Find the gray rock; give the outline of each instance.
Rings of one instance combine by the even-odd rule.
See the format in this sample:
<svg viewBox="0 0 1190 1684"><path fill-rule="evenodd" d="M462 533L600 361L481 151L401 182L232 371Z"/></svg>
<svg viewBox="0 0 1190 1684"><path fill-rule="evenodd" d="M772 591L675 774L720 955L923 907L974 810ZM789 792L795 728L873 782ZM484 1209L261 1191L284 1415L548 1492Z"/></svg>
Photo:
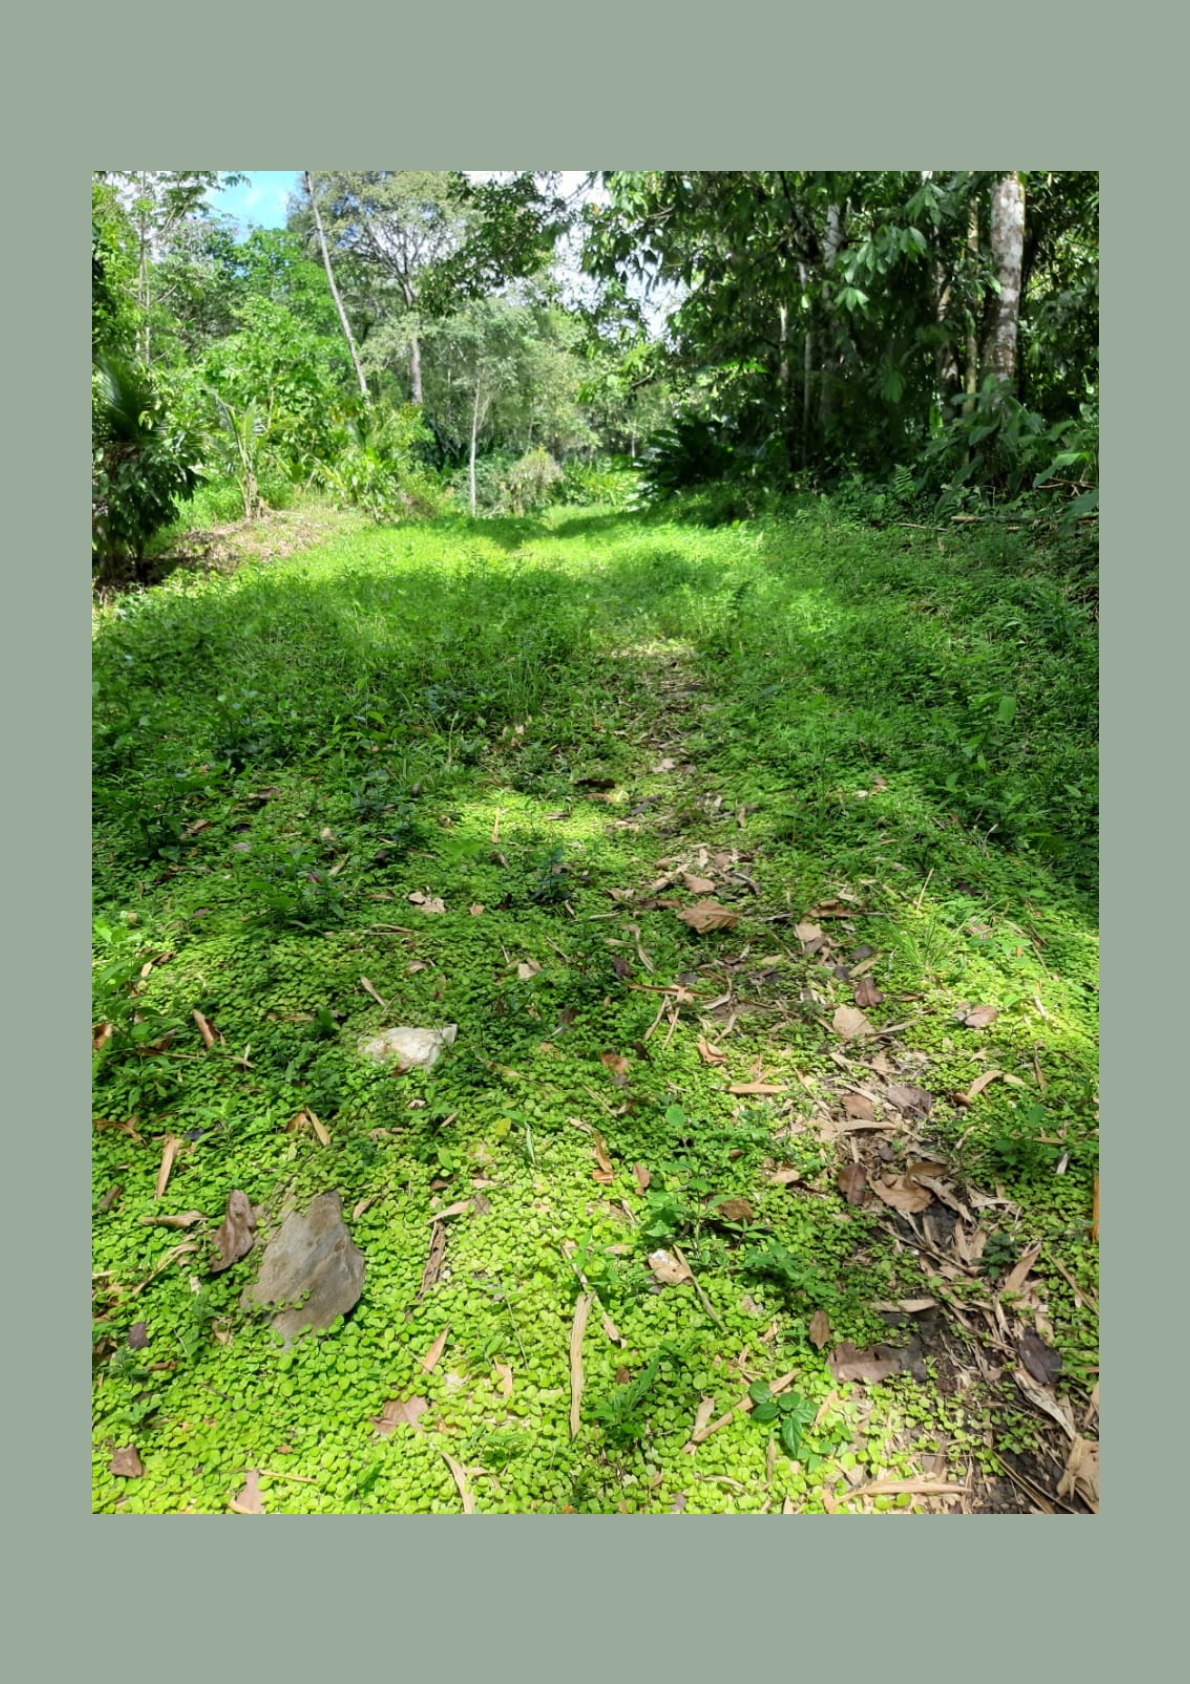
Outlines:
<svg viewBox="0 0 1190 1684"><path fill-rule="evenodd" d="M242 1301L245 1307L285 1305L271 1323L287 1345L303 1331L324 1329L355 1305L361 1294L366 1260L343 1224L340 1194L332 1192L316 1197L305 1212L291 1212L266 1246L258 1280L245 1290Z"/></svg>

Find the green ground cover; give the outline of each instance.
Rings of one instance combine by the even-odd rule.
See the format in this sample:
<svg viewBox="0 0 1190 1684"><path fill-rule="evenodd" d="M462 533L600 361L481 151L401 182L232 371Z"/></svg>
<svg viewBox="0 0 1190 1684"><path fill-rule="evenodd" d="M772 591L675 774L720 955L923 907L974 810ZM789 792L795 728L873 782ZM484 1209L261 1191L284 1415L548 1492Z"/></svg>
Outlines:
<svg viewBox="0 0 1190 1684"><path fill-rule="evenodd" d="M709 530L622 514L560 510L542 519L350 529L318 548L210 578L187 573L98 609L95 623L94 1508L107 1512L225 1512L255 1469L270 1512L457 1511L466 1497L478 1511L741 1511L956 1504L1026 1508L1057 1486L1067 1438L1012 1380L1026 1338L1062 1359L1050 1394L1084 1420L1098 1372L1092 1194L1097 1158L1097 652L1093 614L1055 558L1020 532L871 531L819 506L797 516ZM239 1302L280 1213L332 1188L368 1264L362 1299L341 1324L285 1348ZM434 1071L394 1076L360 1059L359 1038L394 1023L459 1029ZM210 1237L236 1187L259 1209L258 1248L224 1273L209 1273ZM910 1351L902 1371L877 1384L838 1378L840 1342ZM940 1194L908 1213L873 1189L907 1187L927 1159ZM418 1423L376 1434L387 1401L424 1399ZM735 920L701 933L678 915L710 897ZM969 1494L864 1491L921 1473ZM571 1428L577 1306L588 1306L576 1432ZM145 1472L113 1475L112 1452L134 1444ZM433 1234L446 1238L438 1279L424 1285ZM178 1142L163 1196L154 1197L167 1141ZM693 1280L658 1280L656 1252ZM733 1414L692 1449L692 1432ZM910 1086L931 1102L897 1107Z"/></svg>

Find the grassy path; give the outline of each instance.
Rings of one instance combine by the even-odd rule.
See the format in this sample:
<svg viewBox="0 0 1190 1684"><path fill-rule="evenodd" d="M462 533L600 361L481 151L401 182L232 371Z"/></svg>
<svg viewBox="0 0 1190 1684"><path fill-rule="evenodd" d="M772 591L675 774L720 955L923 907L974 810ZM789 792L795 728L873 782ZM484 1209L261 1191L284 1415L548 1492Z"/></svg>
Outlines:
<svg viewBox="0 0 1190 1684"><path fill-rule="evenodd" d="M1087 706L1089 633L1040 560L913 547L832 524L707 532L565 513L551 520L375 531L223 579L180 581L102 612L96 634L95 1508L125 1512L222 1512L258 1487L268 1511L624 1511L1083 1509L1087 1484L1057 1492L1073 1433L1093 1438L1098 1369L1091 1203L1095 1157L1095 938L1084 814L1094 770L1078 724ZM367 1265L362 1299L345 1320L284 1350L240 1299L283 1212L333 1189ZM396 1023L458 1030L436 1068L395 1077L360 1059L359 1039ZM257 1248L225 1272L208 1272L212 1235L235 1188L257 1208ZM143 1473L112 1473L113 1455L132 1446Z"/></svg>

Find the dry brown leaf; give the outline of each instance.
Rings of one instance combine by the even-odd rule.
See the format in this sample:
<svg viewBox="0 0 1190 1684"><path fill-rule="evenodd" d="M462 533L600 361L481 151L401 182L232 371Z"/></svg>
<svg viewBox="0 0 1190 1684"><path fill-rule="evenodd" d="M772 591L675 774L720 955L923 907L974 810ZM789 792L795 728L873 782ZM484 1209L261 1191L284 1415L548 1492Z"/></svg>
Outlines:
<svg viewBox="0 0 1190 1684"><path fill-rule="evenodd" d="M258 1470L248 1470L245 1476L245 1484L237 1496L230 1501L229 1506L232 1512L243 1514L265 1514L265 1510L259 1484L260 1475Z"/></svg>
<svg viewBox="0 0 1190 1684"><path fill-rule="evenodd" d="M713 1415L715 1403L713 1398L703 1398L697 1408L690 1439L684 1448L691 1451L696 1445L701 1434Z"/></svg>
<svg viewBox="0 0 1190 1684"><path fill-rule="evenodd" d="M981 1028L990 1025L999 1015L999 1009L992 1006L983 1005L971 1008L962 1015L961 1021L966 1027Z"/></svg>
<svg viewBox="0 0 1190 1684"><path fill-rule="evenodd" d="M518 963L517 968L518 979L522 981L529 981L541 971L541 964L530 958Z"/></svg>
<svg viewBox="0 0 1190 1684"><path fill-rule="evenodd" d="M442 1331L420 1361L424 1372L429 1373L433 1371L441 1357L446 1344L450 1329L448 1324Z"/></svg>
<svg viewBox="0 0 1190 1684"><path fill-rule="evenodd" d="M728 1197L719 1201L714 1205L712 1213L715 1217L734 1222L745 1223L755 1220L755 1212L750 1202L746 1198Z"/></svg>
<svg viewBox="0 0 1190 1684"><path fill-rule="evenodd" d="M192 1009L192 1017L199 1030L200 1035L207 1050L211 1050L217 1043L218 1036L202 1012L197 1009Z"/></svg>
<svg viewBox="0 0 1190 1684"><path fill-rule="evenodd" d="M358 1220L371 1206L377 1202L381 1195L373 1195L362 1198L353 1206L352 1215L353 1220Z"/></svg>
<svg viewBox="0 0 1190 1684"><path fill-rule="evenodd" d="M649 1255L647 1260L649 1268L660 1284L682 1284L693 1281L693 1275L688 1266L677 1261L666 1250L659 1250Z"/></svg>
<svg viewBox="0 0 1190 1684"><path fill-rule="evenodd" d="M316 1136L322 1146L329 1147L331 1143L331 1138L326 1128L311 1108L308 1105L305 1109L305 1113Z"/></svg>
<svg viewBox="0 0 1190 1684"><path fill-rule="evenodd" d="M486 909L484 903L473 903L468 909L470 915L474 917L482 915Z"/></svg>
<svg viewBox="0 0 1190 1684"><path fill-rule="evenodd" d="M1032 1378L1043 1386L1051 1386L1062 1372L1062 1360L1059 1354L1032 1329L1026 1327L1018 1344L1018 1351L1024 1366Z"/></svg>
<svg viewBox="0 0 1190 1684"><path fill-rule="evenodd" d="M668 756L661 759L653 768L654 773L667 773L673 771L679 762Z"/></svg>
<svg viewBox="0 0 1190 1684"><path fill-rule="evenodd" d="M384 1405L381 1416L371 1419L378 1437L386 1437L398 1427L406 1425L419 1428L419 1419L429 1406L425 1397L415 1396L405 1400L391 1400Z"/></svg>
<svg viewBox="0 0 1190 1684"><path fill-rule="evenodd" d="M874 1033L873 1027L861 1011L854 1007L839 1006L834 1014L832 1024L835 1033L844 1039L849 1039L869 1036Z"/></svg>
<svg viewBox="0 0 1190 1684"><path fill-rule="evenodd" d="M721 1051L711 1046L703 1036L699 1036L697 1043L697 1048L700 1058L705 1064L714 1066L723 1064L727 1062L727 1055Z"/></svg>
<svg viewBox="0 0 1190 1684"><path fill-rule="evenodd" d="M904 1352L883 1344L877 1344L860 1350L851 1341L837 1345L827 1361L836 1382L878 1383L903 1370Z"/></svg>
<svg viewBox="0 0 1190 1684"><path fill-rule="evenodd" d="M823 1348L829 1341L831 1337L831 1330L828 1315L820 1309L815 1311L811 1319L808 1332L811 1343L818 1349Z"/></svg>
<svg viewBox="0 0 1190 1684"><path fill-rule="evenodd" d="M902 1175L880 1179L871 1183L872 1190L885 1204L905 1214L912 1214L922 1211L933 1202L934 1195L930 1190Z"/></svg>
<svg viewBox="0 0 1190 1684"><path fill-rule="evenodd" d="M145 1468L134 1445L129 1445L115 1451L109 1464L109 1471L117 1477L130 1478L139 1478L144 1476Z"/></svg>
<svg viewBox="0 0 1190 1684"><path fill-rule="evenodd" d="M594 1172L594 1179L601 1184L608 1185L614 1181L614 1170L606 1149L602 1136L596 1131L592 1130L597 1168Z"/></svg>
<svg viewBox="0 0 1190 1684"><path fill-rule="evenodd" d="M433 1212L428 1220L433 1224L471 1211L473 1200L465 1199L453 1203L445 1208Z"/></svg>
<svg viewBox="0 0 1190 1684"><path fill-rule="evenodd" d="M874 1115L872 1100L865 1095L856 1093L848 1093L843 1096L842 1103L847 1116L853 1120L864 1121L874 1121Z"/></svg>
<svg viewBox="0 0 1190 1684"><path fill-rule="evenodd" d="M917 1111L927 1115L933 1105L933 1096L925 1090L913 1085L891 1084L886 1091L887 1101L900 1111Z"/></svg>
<svg viewBox="0 0 1190 1684"><path fill-rule="evenodd" d="M502 1396L507 1400L512 1394L514 1387L513 1371L510 1366L496 1361L493 1366L500 1379Z"/></svg>
<svg viewBox="0 0 1190 1684"><path fill-rule="evenodd" d="M1060 1499L1077 1494L1094 1513L1099 1514L1099 1443L1076 1437L1072 1443L1067 1462L1056 1493Z"/></svg>
<svg viewBox="0 0 1190 1684"><path fill-rule="evenodd" d="M867 1182L866 1171L861 1163L851 1162L840 1168L837 1179L840 1190L850 1205L858 1205L862 1203Z"/></svg>
<svg viewBox="0 0 1190 1684"><path fill-rule="evenodd" d="M633 1165L633 1171L636 1177L639 1189L643 1193L647 1190L651 1182L651 1173L643 1164L638 1163Z"/></svg>
<svg viewBox="0 0 1190 1684"><path fill-rule="evenodd" d="M685 886L692 893L707 895L714 893L716 885L714 881L708 878L691 873L682 873L682 879Z"/></svg>
<svg viewBox="0 0 1190 1684"><path fill-rule="evenodd" d="M414 960L409 962L406 967L407 974L412 975L424 970L428 968L424 962Z"/></svg>
<svg viewBox="0 0 1190 1684"><path fill-rule="evenodd" d="M155 1189L154 1198L159 1199L163 1197L169 1180L173 1164L177 1153L183 1144L181 1138L171 1134L167 1134L164 1141L162 1158Z"/></svg>
<svg viewBox="0 0 1190 1684"><path fill-rule="evenodd" d="M628 1343L606 1310L601 1307L600 1313L602 1327L610 1342L623 1349Z"/></svg>
<svg viewBox="0 0 1190 1684"><path fill-rule="evenodd" d="M108 1021L95 1027L92 1033L92 1051L99 1052L114 1033L114 1025Z"/></svg>
<svg viewBox="0 0 1190 1684"><path fill-rule="evenodd" d="M474 1502L467 1485L465 1471L462 1466L445 1451L440 1452L450 1471L461 1499L464 1513L471 1514L475 1512Z"/></svg>
<svg viewBox="0 0 1190 1684"><path fill-rule="evenodd" d="M773 1184L789 1186L802 1181L801 1172L792 1166L778 1166L769 1173L766 1179Z"/></svg>
<svg viewBox="0 0 1190 1684"><path fill-rule="evenodd" d="M884 996L875 986L868 977L856 981L853 990L853 997L857 1007L864 1008L876 1006L882 1003Z"/></svg>
<svg viewBox="0 0 1190 1684"><path fill-rule="evenodd" d="M193 1210L178 1214L142 1217L141 1222L145 1225L154 1225L177 1229L187 1229L204 1220L203 1213Z"/></svg>
<svg viewBox="0 0 1190 1684"><path fill-rule="evenodd" d="M857 1498L867 1497L901 1495L965 1495L968 1489L965 1485L928 1478L879 1480L844 1493L842 1501L851 1501Z"/></svg>
<svg viewBox="0 0 1190 1684"><path fill-rule="evenodd" d="M625 1057L606 1050L600 1056L600 1061L611 1074L616 1085L625 1085L630 1067L629 1060Z"/></svg>
<svg viewBox="0 0 1190 1684"><path fill-rule="evenodd" d="M221 1272L246 1255L255 1244L256 1224L251 1204L246 1194L239 1190L233 1190L228 1198L224 1220L213 1236L218 1255L211 1265L211 1272Z"/></svg>
<svg viewBox="0 0 1190 1684"><path fill-rule="evenodd" d="M703 900L688 908L676 913L677 918L700 934L720 929L732 929L738 922L739 914L721 905L713 900Z"/></svg>
<svg viewBox="0 0 1190 1684"><path fill-rule="evenodd" d="M961 1096L962 1103L969 1105L995 1080L1004 1076L1004 1072L996 1069L985 1072L975 1079L965 1094Z"/></svg>
<svg viewBox="0 0 1190 1684"><path fill-rule="evenodd" d="M904 1299L893 1301L874 1301L871 1306L874 1310L892 1313L917 1314L936 1307L937 1301L929 1296L920 1298Z"/></svg>
<svg viewBox="0 0 1190 1684"><path fill-rule="evenodd" d="M1036 1262L1042 1248L1042 1242L1038 1241L1024 1252L1001 1286L999 1296L1009 1293L1020 1293Z"/></svg>
<svg viewBox="0 0 1190 1684"><path fill-rule="evenodd" d="M1058 1423L1072 1443L1077 1436L1072 1414L1064 1400L1059 1400L1050 1387L1039 1384L1024 1368L1013 1368L1013 1380L1028 1400Z"/></svg>
<svg viewBox="0 0 1190 1684"><path fill-rule="evenodd" d="M577 1437L580 1424L580 1413L584 1382L582 1355L582 1343L591 1306L596 1295L589 1291L581 1294L576 1304L569 1345L571 1400L569 1419L570 1436L572 1440Z"/></svg>
<svg viewBox="0 0 1190 1684"><path fill-rule="evenodd" d="M446 910L444 902L441 898L427 895L420 892L414 892L406 898L421 912L427 914L443 914Z"/></svg>
<svg viewBox="0 0 1190 1684"><path fill-rule="evenodd" d="M819 926L811 922L801 922L795 925L795 934L803 944L822 941L823 933Z"/></svg>
<svg viewBox="0 0 1190 1684"><path fill-rule="evenodd" d="M360 984L367 993L381 1006L382 1010L387 1010L387 1003L372 983L366 976L361 976L360 980Z"/></svg>
<svg viewBox="0 0 1190 1684"><path fill-rule="evenodd" d="M763 1096L783 1094L788 1091L786 1085L761 1082L732 1083L728 1090L729 1094L736 1096Z"/></svg>

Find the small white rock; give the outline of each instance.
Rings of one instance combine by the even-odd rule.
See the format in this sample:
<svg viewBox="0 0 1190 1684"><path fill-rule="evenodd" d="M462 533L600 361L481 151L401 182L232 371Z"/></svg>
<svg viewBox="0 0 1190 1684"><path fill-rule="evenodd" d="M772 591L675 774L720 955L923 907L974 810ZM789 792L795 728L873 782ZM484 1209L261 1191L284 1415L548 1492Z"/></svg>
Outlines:
<svg viewBox="0 0 1190 1684"><path fill-rule="evenodd" d="M396 1027L385 1030L375 1037L363 1039L358 1045L361 1055L378 1063L393 1063L404 1069L416 1067L431 1069L446 1048L454 1044L457 1034L457 1025L449 1024L440 1029L428 1029L412 1027Z"/></svg>

